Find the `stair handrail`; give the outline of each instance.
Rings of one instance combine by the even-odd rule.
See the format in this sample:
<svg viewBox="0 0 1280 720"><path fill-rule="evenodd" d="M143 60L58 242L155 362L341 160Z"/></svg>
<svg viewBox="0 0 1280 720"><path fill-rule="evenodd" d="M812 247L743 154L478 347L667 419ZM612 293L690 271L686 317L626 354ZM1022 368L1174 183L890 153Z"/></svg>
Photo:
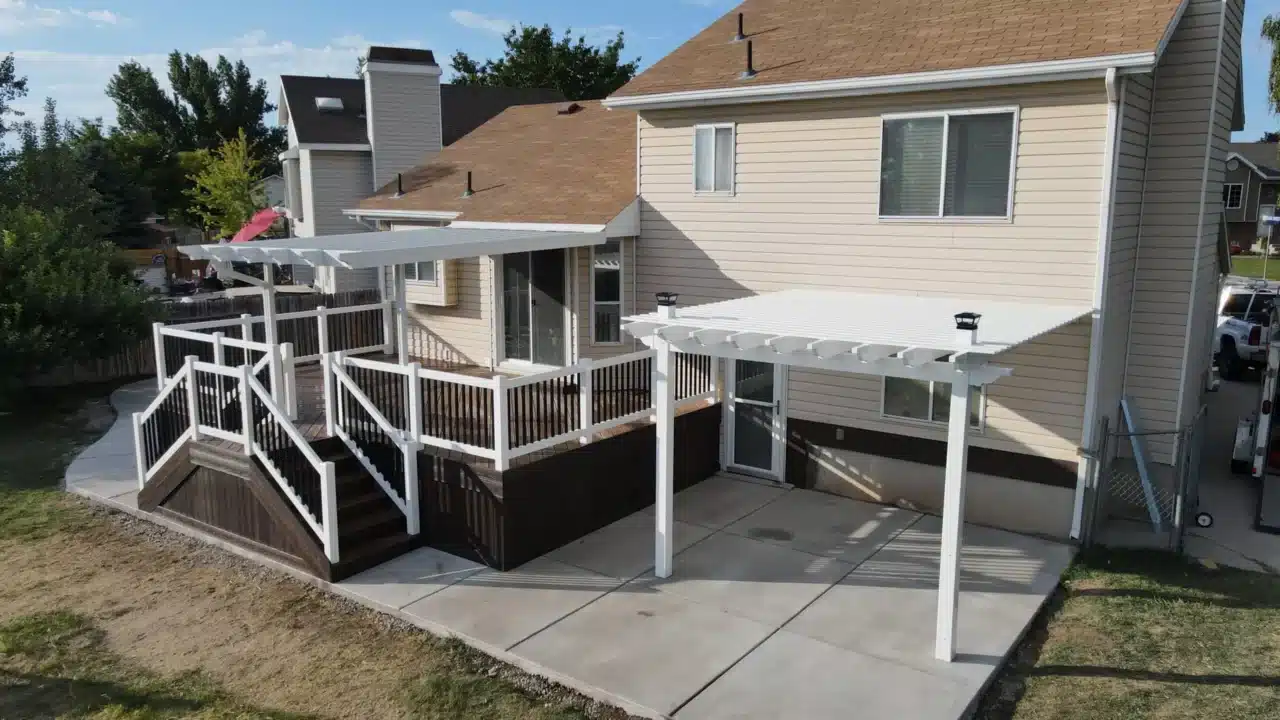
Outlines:
<svg viewBox="0 0 1280 720"><path fill-rule="evenodd" d="M244 439L246 450L258 458L301 516L321 541L328 560L332 563L339 562L338 541L336 482L336 468L334 462L322 460L302 434L289 419L288 415L275 403L270 394L252 374L250 365L241 365L242 406L245 414ZM320 491L321 517L316 519L267 455L254 441L253 432L255 425L252 416L252 406L245 389L255 394L286 435L321 477Z"/></svg>
<svg viewBox="0 0 1280 720"><path fill-rule="evenodd" d="M133 413L132 420L138 481L140 490L153 477L157 469L164 465L185 442L196 434L194 413L194 409L189 412L187 428L152 466L148 467L146 462L143 444L143 423L152 416L184 381L188 382L187 389L189 393L194 386L193 377L193 362L189 356L181 369L165 382L155 398L143 410Z"/></svg>
<svg viewBox="0 0 1280 720"><path fill-rule="evenodd" d="M348 359L343 353L331 353L322 359L325 374L331 374L334 380L349 392L370 416L380 431L392 440L404 457L406 473L404 498L396 493L384 476L373 464L342 425L345 418L339 417L337 413L329 413L326 419L330 434L340 438L385 493L405 516L408 535L416 535L419 531L419 520L416 464L417 454L421 447L411 431L401 431L387 419L342 367ZM335 392L331 398L326 396L326 406L337 407L337 397Z"/></svg>

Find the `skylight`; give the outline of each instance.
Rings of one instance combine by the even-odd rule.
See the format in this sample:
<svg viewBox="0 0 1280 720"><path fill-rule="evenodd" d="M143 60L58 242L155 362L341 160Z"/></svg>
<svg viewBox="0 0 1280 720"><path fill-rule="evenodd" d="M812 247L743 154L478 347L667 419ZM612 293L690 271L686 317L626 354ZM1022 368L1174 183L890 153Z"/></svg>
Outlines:
<svg viewBox="0 0 1280 720"><path fill-rule="evenodd" d="M321 112L330 112L339 113L343 111L344 107L341 99L332 97L315 97L316 109Z"/></svg>

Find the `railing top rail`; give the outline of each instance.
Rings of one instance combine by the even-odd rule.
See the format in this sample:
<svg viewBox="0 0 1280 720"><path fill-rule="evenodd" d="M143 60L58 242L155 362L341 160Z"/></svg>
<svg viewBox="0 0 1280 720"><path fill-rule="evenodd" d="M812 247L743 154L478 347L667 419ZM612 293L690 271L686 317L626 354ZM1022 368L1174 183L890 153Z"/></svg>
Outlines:
<svg viewBox="0 0 1280 720"><path fill-rule="evenodd" d="M196 372L203 372L235 378L240 378L240 372L239 367L230 367L197 361L192 366Z"/></svg>
<svg viewBox="0 0 1280 720"><path fill-rule="evenodd" d="M410 366L387 362L353 357L343 352L335 358L338 365L362 368L376 371L399 374L407 376L411 370Z"/></svg>
<svg viewBox="0 0 1280 720"><path fill-rule="evenodd" d="M383 309L390 302L378 302L368 304L348 306L330 307L325 307L323 313L328 316L370 311ZM321 311L320 307L308 310L294 311L276 314L277 320L285 320L320 317ZM254 316L253 322L261 322L265 319L261 316Z"/></svg>
<svg viewBox="0 0 1280 720"><path fill-rule="evenodd" d="M571 365L565 367L509 379L505 382L508 388L515 388L535 384L542 381L546 381L579 374L583 371L583 367L578 365Z"/></svg>
<svg viewBox="0 0 1280 720"><path fill-rule="evenodd" d="M652 349L647 349L636 352L592 361L592 367L597 369L631 362L654 357L657 352Z"/></svg>
<svg viewBox="0 0 1280 720"><path fill-rule="evenodd" d="M325 464L312 447L288 419L287 415L279 408L271 398L269 393L254 377L250 376L247 381L251 389L257 396L303 455L316 470L323 473Z"/></svg>
<svg viewBox="0 0 1280 720"><path fill-rule="evenodd" d="M491 389L495 386L496 380L492 378L482 378L464 375L431 369L424 368L419 370L419 374L421 378L431 380L449 382L466 386Z"/></svg>
<svg viewBox="0 0 1280 720"><path fill-rule="evenodd" d="M210 333L194 332L164 325L160 331L162 335L214 344L214 335ZM271 352L271 345L263 342L258 342L224 335L222 342L226 346L263 352Z"/></svg>
<svg viewBox="0 0 1280 720"><path fill-rule="evenodd" d="M165 385L149 405L140 413L143 420L149 418L174 390L179 385L188 378L191 371L191 367L185 364L182 368L165 382Z"/></svg>
<svg viewBox="0 0 1280 720"><path fill-rule="evenodd" d="M187 322L179 322L163 325L167 329L179 329L189 331L204 329L210 329L224 327L237 327L241 325L243 321L239 318L229 318L225 319ZM250 322L262 322L263 318L260 316L255 318L250 318Z"/></svg>

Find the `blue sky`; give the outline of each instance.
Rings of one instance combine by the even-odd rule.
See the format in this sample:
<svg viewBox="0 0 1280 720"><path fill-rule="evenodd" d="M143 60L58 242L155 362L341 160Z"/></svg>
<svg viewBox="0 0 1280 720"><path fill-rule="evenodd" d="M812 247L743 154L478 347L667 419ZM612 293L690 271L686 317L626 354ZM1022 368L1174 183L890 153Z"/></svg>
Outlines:
<svg viewBox="0 0 1280 720"><path fill-rule="evenodd" d="M37 112L45 96L55 97L64 115L113 118L114 108L102 91L118 65L131 57L153 67L163 81L165 54L174 49L216 57L218 53L246 61L256 76L266 78L273 88L280 73L351 76L357 54L369 44L403 44L433 49L443 66L458 48L480 59L501 53L501 33L513 23L549 24L558 31L569 26L600 42L621 30L626 32L628 58L641 57L643 66L652 63L736 4L734 0L475 0L463 3L452 0L220 0L216 2L181 0L0 0L0 53L15 52L19 71L31 80L31 94L18 108ZM1280 0L1248 0L1244 36L1247 128L1236 139L1254 140L1265 130L1280 129L1280 119L1270 113L1264 100L1269 47L1258 35L1263 16L1280 12Z"/></svg>

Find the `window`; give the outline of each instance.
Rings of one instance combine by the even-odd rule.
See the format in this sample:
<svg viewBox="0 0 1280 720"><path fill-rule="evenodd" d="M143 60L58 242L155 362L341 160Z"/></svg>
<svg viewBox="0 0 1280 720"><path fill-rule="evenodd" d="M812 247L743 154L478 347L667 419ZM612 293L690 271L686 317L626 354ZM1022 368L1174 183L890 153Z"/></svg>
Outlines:
<svg viewBox="0 0 1280 720"><path fill-rule="evenodd" d="M1012 176L1014 164L1014 140L1017 122L1015 110L982 110L927 115L887 116L883 119L880 200L880 216L888 218L928 218L951 217L1008 218L1011 212Z"/></svg>
<svg viewBox="0 0 1280 720"><path fill-rule="evenodd" d="M435 261L423 261L425 262L412 263L404 265L405 277L406 281L415 281L433 285L437 282Z"/></svg>
<svg viewBox="0 0 1280 720"><path fill-rule="evenodd" d="M1239 209L1242 207L1243 191L1243 184L1233 183L1223 185L1223 200L1227 209Z"/></svg>
<svg viewBox="0 0 1280 720"><path fill-rule="evenodd" d="M694 151L694 188L696 193L717 193L732 194L734 190L735 150L735 128L731 125L695 126Z"/></svg>
<svg viewBox="0 0 1280 720"><path fill-rule="evenodd" d="M622 280L622 254L620 240L610 240L602 246L594 246L591 253L592 337L594 342L600 344L621 343L620 322L622 314L621 296Z"/></svg>
<svg viewBox="0 0 1280 720"><path fill-rule="evenodd" d="M882 411L887 416L928 423L946 424L949 418L951 395L951 384L947 383L892 377L884 377ZM975 389L970 396L970 428L981 428L985 396L983 390Z"/></svg>

